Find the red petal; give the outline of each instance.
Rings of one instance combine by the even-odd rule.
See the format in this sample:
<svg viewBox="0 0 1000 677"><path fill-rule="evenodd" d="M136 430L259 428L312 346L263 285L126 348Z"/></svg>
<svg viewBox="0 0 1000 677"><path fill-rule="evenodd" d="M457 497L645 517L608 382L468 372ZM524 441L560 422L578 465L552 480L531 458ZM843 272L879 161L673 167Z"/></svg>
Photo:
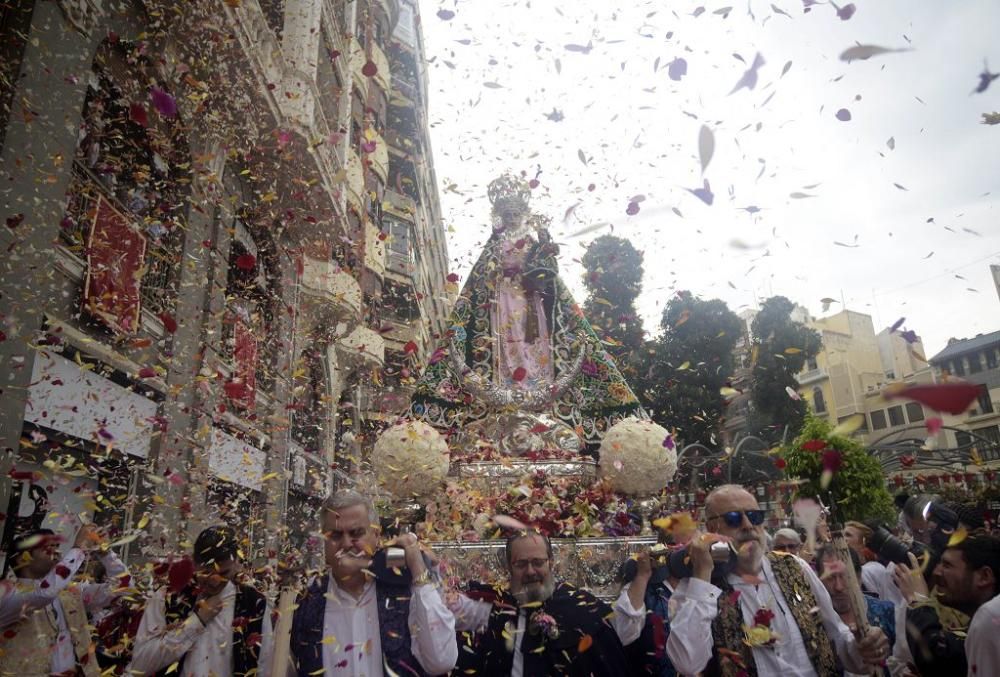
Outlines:
<svg viewBox="0 0 1000 677"><path fill-rule="evenodd" d="M523 367L519 367L514 370L512 375L512 379L516 382L520 382L526 377L527 373L526 369Z"/></svg>
<svg viewBox="0 0 1000 677"><path fill-rule="evenodd" d="M964 382L949 382L937 384L908 386L898 389L887 390L883 394L886 399L910 399L921 403L935 411L959 415L966 411L983 390L983 386Z"/></svg>
<svg viewBox="0 0 1000 677"><path fill-rule="evenodd" d="M826 448L827 444L825 440L814 439L806 441L802 445L802 449L806 451L817 452L822 450Z"/></svg>
<svg viewBox="0 0 1000 677"><path fill-rule="evenodd" d="M404 354L412 354L416 352L418 348L417 344L413 341L408 341L404 346Z"/></svg>
<svg viewBox="0 0 1000 677"><path fill-rule="evenodd" d="M156 376L156 370L150 367L144 367L139 370L138 375L141 378L152 378Z"/></svg>
<svg viewBox="0 0 1000 677"><path fill-rule="evenodd" d="M55 569L55 573L62 578L68 578L72 573L70 569L66 566L62 564L58 564Z"/></svg>
<svg viewBox="0 0 1000 677"><path fill-rule="evenodd" d="M446 278L448 282L455 283L459 281L459 277L458 274L454 273L450 273Z"/></svg>
<svg viewBox="0 0 1000 677"><path fill-rule="evenodd" d="M194 575L194 565L191 559L184 558L170 564L168 572L168 580L169 590L175 593L179 592L187 586L191 581Z"/></svg>
<svg viewBox="0 0 1000 677"><path fill-rule="evenodd" d="M131 103L129 110L129 118L137 124L143 127L148 127L148 117L146 109L141 103Z"/></svg>
<svg viewBox="0 0 1000 677"><path fill-rule="evenodd" d="M256 265L256 258L251 254L243 254L236 258L235 264L238 268L244 270L253 270Z"/></svg>
<svg viewBox="0 0 1000 677"><path fill-rule="evenodd" d="M368 60L362 68L362 74L368 77L372 77L376 75L378 71L376 64L372 60Z"/></svg>
<svg viewBox="0 0 1000 677"><path fill-rule="evenodd" d="M159 315L159 317L164 326L165 330L169 333L172 334L176 332L178 327L176 320L168 313L164 312Z"/></svg>

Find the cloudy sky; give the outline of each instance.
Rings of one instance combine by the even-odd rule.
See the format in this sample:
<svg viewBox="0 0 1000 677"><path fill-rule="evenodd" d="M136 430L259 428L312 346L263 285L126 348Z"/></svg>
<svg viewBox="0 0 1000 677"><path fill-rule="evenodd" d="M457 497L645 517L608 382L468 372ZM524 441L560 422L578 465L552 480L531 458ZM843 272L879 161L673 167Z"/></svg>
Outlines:
<svg viewBox="0 0 1000 677"><path fill-rule="evenodd" d="M486 183L505 170L525 171L541 180L532 206L553 217L552 233L562 244L562 273L583 301L580 258L587 243L604 232L626 237L646 255L641 311L647 330L656 331L663 305L675 291L686 288L706 298L722 298L737 312L773 294L783 294L821 316L823 297L873 315L877 331L905 316L933 356L949 339L1000 329L1000 306L988 266L1000 262L1000 127L982 124L982 113L1000 110L1000 78L983 93L973 93L986 63L1000 74L1000 4L994 0L857 0L855 14L844 21L831 3L803 12L803 0L657 2L421 0L422 23L430 66L430 120L453 271L466 274L489 233ZM839 56L858 43L899 50L848 63ZM709 129L716 149L703 174L698 144L702 127ZM759 55L756 84L733 91ZM706 180L715 199L710 206L690 192ZM635 215L625 212L635 197L643 196ZM686 74L678 78L679 58L686 62Z"/></svg>

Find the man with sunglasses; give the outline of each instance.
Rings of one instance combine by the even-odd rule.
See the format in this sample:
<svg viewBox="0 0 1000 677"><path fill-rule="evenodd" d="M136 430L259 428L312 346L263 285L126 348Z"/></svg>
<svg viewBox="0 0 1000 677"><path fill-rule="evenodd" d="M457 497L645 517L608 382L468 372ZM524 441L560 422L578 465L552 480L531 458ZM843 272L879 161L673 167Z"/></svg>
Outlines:
<svg viewBox="0 0 1000 677"><path fill-rule="evenodd" d="M734 675L744 672L761 676L817 675L824 677L841 674L837 661L854 673L882 664L889 654L888 641L880 629L872 628L865 637L857 640L833 608L828 591L806 562L795 556L777 552L765 553L764 514L753 495L738 485L721 485L707 496L705 507L707 533L695 535L687 549L694 575L680 582L672 601L676 604L666 651L680 674ZM710 545L721 542L728 543L734 550L725 574L712 576L715 566Z"/></svg>
<svg viewBox="0 0 1000 677"><path fill-rule="evenodd" d="M557 584L554 579L552 545L546 536L534 530L515 532L506 542L505 556L510 579L508 590L471 582L468 593L450 595L449 605L455 614L459 638L459 663L455 674L530 676L539 675L570 675L602 677L618 677L629 673L620 634L631 642L639 637L645 618L645 608L634 609L625 592L613 608L588 592L563 583ZM635 590L640 601L650 570L647 552Z"/></svg>
<svg viewBox="0 0 1000 677"><path fill-rule="evenodd" d="M795 555L799 555L802 547L802 541L800 536L794 529L788 528L783 528L776 531L773 538L772 551Z"/></svg>

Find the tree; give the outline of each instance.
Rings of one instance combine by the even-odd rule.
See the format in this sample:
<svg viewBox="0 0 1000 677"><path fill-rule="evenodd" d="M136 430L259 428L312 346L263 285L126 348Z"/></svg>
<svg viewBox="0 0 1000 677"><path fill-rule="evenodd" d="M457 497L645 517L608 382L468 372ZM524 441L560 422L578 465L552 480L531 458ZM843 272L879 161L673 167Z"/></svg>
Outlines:
<svg viewBox="0 0 1000 677"><path fill-rule="evenodd" d="M653 363L639 377L640 398L653 418L662 425L676 428L684 443L699 442L710 447L717 447L717 432L727 405L721 391L731 376L734 366L733 352L743 324L721 299L703 300L683 290L668 302L661 320L661 334L649 343Z"/></svg>
<svg viewBox="0 0 1000 677"><path fill-rule="evenodd" d="M825 505L833 507L833 517L836 522L843 523L850 520L862 521L869 519L892 520L894 513L892 497L885 485L885 478L878 460L869 454L861 443L845 436L836 434L830 423L816 418L809 414L806 418L801 432L792 443L782 448L781 455L785 462L787 476L803 480L796 492L796 497L821 498ZM830 473L829 484L824 488L823 475L825 470Z"/></svg>
<svg viewBox="0 0 1000 677"><path fill-rule="evenodd" d="M749 420L749 428L763 438L774 440L782 438L786 427L793 436L801 427L808 409L805 402L791 395L799 387L794 375L800 372L807 361L818 353L821 347L821 337L819 333L792 319L791 314L795 307L786 297L776 296L765 301L751 326L756 356L752 369L751 388L752 411Z"/></svg>
<svg viewBox="0 0 1000 677"><path fill-rule="evenodd" d="M610 235L604 235L595 239L588 247L582 259L585 270L584 283L589 292L584 305L584 314L607 345L608 352L613 356L626 377L630 379L636 374L631 362L631 357L642 351L644 340L644 331L635 307L635 301L640 293L643 274L643 256L628 240Z"/></svg>

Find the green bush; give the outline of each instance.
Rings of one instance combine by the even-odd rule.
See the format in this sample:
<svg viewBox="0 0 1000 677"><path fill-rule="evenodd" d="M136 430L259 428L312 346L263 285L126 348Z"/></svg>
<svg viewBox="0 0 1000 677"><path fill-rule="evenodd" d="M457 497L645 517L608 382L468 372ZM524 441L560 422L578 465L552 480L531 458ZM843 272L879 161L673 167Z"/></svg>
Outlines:
<svg viewBox="0 0 1000 677"><path fill-rule="evenodd" d="M833 507L832 521L842 523L851 520L879 519L893 521L895 514L892 498L885 485L885 477L878 461L870 455L861 443L843 435L834 434L830 424L809 414L798 437L789 445L785 445L780 452L786 463L785 471L789 478L802 480L796 492L795 498L819 497L825 505ZM821 485L823 470L823 451L805 448L813 440L825 442L825 449L834 449L841 453L841 463L825 490Z"/></svg>

